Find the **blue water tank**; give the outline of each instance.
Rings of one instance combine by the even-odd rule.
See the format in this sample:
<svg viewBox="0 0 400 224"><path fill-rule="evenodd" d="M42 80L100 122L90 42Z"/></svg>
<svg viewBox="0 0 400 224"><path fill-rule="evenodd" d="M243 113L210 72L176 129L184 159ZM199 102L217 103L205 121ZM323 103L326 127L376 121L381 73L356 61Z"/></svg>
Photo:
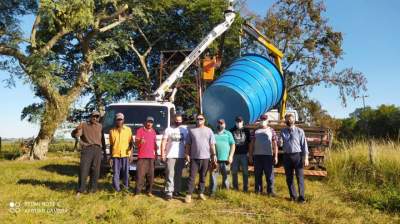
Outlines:
<svg viewBox="0 0 400 224"><path fill-rule="evenodd" d="M221 118L225 119L228 128L234 127L235 122L235 117L241 115L246 123L253 123L264 113L275 107L282 99L284 87L284 80L278 68L267 58L263 56L255 54L247 54L242 57L234 61L223 73L220 77L207 88L204 94L202 104L204 113L208 122L211 126L215 127L217 120Z"/></svg>

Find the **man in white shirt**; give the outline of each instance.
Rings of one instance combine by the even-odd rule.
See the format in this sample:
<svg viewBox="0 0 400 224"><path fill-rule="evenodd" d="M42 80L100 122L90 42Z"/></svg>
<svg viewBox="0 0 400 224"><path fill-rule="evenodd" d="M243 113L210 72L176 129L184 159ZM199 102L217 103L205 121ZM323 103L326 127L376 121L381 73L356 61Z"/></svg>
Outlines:
<svg viewBox="0 0 400 224"><path fill-rule="evenodd" d="M161 144L161 156L163 161L167 162L165 187L166 197L167 200L171 200L174 194L179 196L181 189L181 183L182 171L184 167L185 161L184 157L185 155L185 148L186 140L188 133L187 127L184 125L182 125L182 115L175 115L174 126L166 128Z"/></svg>
<svg viewBox="0 0 400 224"><path fill-rule="evenodd" d="M254 136L252 140L249 155L250 153L249 159L252 164L254 160L255 191L257 193L262 193L263 189L262 182L263 174L265 174L267 182L267 195L274 197L275 193L273 188L274 184L274 165L276 165L278 161L278 155L277 138L275 132L272 128L268 126L268 116L263 114L260 118L260 128L255 131Z"/></svg>

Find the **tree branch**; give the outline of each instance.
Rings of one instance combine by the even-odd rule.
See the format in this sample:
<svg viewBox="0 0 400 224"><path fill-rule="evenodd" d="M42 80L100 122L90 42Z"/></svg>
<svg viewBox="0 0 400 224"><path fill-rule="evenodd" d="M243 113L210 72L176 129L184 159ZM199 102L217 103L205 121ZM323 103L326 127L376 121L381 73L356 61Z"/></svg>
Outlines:
<svg viewBox="0 0 400 224"><path fill-rule="evenodd" d="M98 21L99 23L110 20L114 19L118 17L122 14L129 8L127 4L123 5L122 7L112 14L107 16L108 15L101 15L97 16L99 17Z"/></svg>
<svg viewBox="0 0 400 224"><path fill-rule="evenodd" d="M37 45L36 44L36 33L38 25L40 22L41 18L38 12L38 16L37 14L34 22L34 23L32 27L30 39L31 45L33 49L36 49Z"/></svg>
<svg viewBox="0 0 400 224"><path fill-rule="evenodd" d="M124 22L129 18L131 17L119 17L118 21L114 22L99 29L100 32L104 32L109 30L119 25Z"/></svg>
<svg viewBox="0 0 400 224"><path fill-rule="evenodd" d="M18 50L18 49L10 47L6 45L2 44L0 44L0 55L10 56L13 57L19 61L20 63L25 64L27 63L27 57Z"/></svg>
<svg viewBox="0 0 400 224"><path fill-rule="evenodd" d="M43 54L45 54L56 44L59 39L71 31L63 27L60 31L49 40L46 45L42 47L39 51Z"/></svg>

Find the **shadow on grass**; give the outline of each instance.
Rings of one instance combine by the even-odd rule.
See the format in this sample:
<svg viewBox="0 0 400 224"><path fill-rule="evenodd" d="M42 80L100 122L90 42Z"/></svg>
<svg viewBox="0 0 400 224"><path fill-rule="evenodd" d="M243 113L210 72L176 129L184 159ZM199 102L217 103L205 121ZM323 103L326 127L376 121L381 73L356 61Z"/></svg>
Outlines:
<svg viewBox="0 0 400 224"><path fill-rule="evenodd" d="M77 164L74 165L70 164L49 164L39 168L41 169L49 172L53 172L61 175L74 176L78 176L79 172L79 165Z"/></svg>
<svg viewBox="0 0 400 224"><path fill-rule="evenodd" d="M68 191L76 190L77 188L77 182L75 181L70 181L66 182L60 181L40 180L34 179L22 179L18 181L17 184L24 185L40 186L44 186L52 190L57 191L63 192Z"/></svg>
<svg viewBox="0 0 400 224"><path fill-rule="evenodd" d="M61 192L76 191L78 186L77 181L66 181L68 182L60 181L43 180L31 179L22 179L17 182L17 184L24 185L40 186L44 186L51 190ZM98 183L98 190L102 190L110 192L114 192L113 188L112 188L111 184L107 183Z"/></svg>

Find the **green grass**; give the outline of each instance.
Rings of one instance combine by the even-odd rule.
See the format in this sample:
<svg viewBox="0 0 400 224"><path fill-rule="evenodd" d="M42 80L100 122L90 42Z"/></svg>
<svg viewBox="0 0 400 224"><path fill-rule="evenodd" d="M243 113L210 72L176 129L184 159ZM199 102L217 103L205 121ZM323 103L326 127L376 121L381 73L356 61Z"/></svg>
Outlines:
<svg viewBox="0 0 400 224"><path fill-rule="evenodd" d="M327 167L329 175L329 183L345 195L353 200L368 204L375 208L391 212L400 212L400 145L392 142L372 142L372 163L369 151L369 147L367 142L353 142L343 144L336 150L332 151L327 160Z"/></svg>
<svg viewBox="0 0 400 224"><path fill-rule="evenodd" d="M111 175L104 177L100 182L100 191L95 194L83 195L80 199L76 199L75 194L79 159L77 153L67 152L49 153L49 158L43 161L18 161L0 160L0 223L399 223L400 219L397 214L377 209L372 205L362 200L357 199L358 195L345 185L338 185L335 178L339 178L339 169L343 167L336 164L344 162L335 157L345 155L338 152L331 152L329 161L328 172L333 172L329 179L306 178L306 197L308 201L305 205L287 201L288 194L284 178L281 174L276 176L275 190L278 194L278 198L270 198L264 195L222 190L218 191L215 197L203 202L197 199L195 194L193 204L182 203L183 197L166 203L160 196L163 185L163 178L157 177L155 191L156 197L152 198L145 196L134 197L129 193L114 193L111 188ZM20 209L19 212L10 211L10 202L16 202ZM254 181L251 176L250 183L250 190L254 189ZM399 183L394 178L393 183ZM384 179L385 183L391 179ZM130 182L133 187L135 182ZM353 179L358 182L362 180ZM337 167L333 168L334 163Z"/></svg>

